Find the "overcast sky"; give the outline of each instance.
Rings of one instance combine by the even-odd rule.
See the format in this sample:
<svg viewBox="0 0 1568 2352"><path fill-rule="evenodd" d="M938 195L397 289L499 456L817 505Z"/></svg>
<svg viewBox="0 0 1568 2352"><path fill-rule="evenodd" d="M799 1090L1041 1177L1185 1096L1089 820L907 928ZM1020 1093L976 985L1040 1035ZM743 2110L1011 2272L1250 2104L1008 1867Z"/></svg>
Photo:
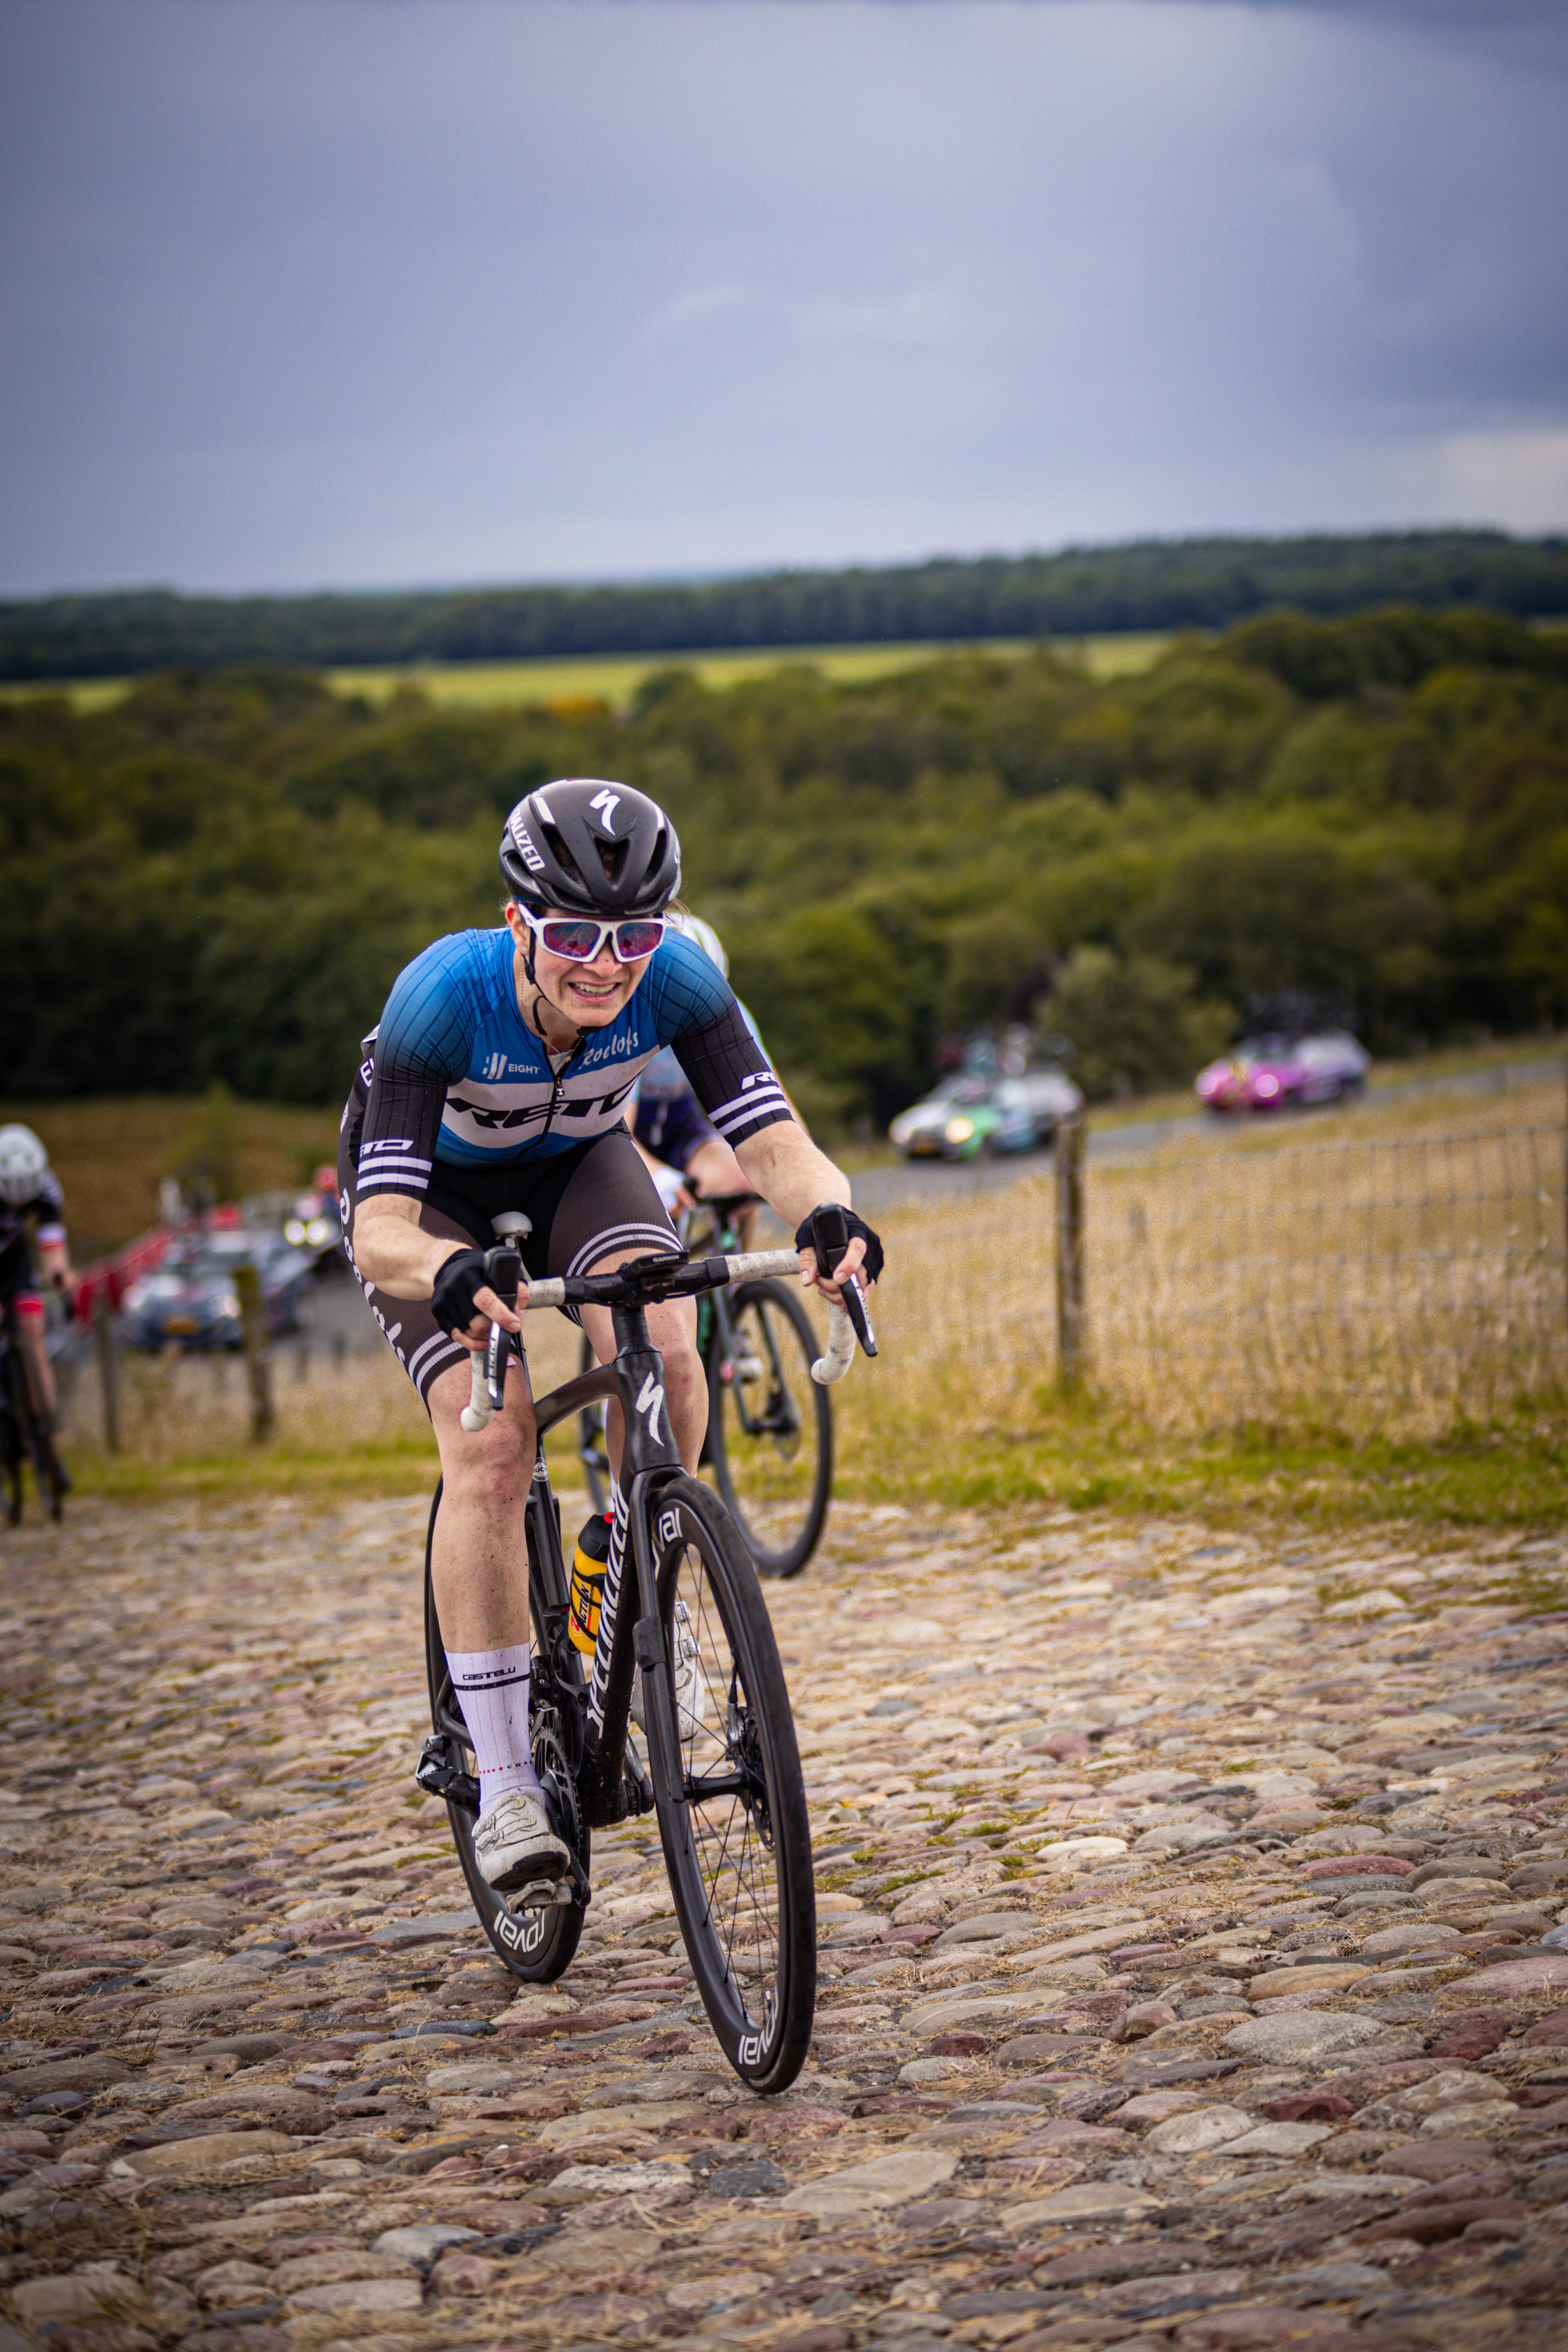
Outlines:
<svg viewBox="0 0 1568 2352"><path fill-rule="evenodd" d="M1531 531L1568 526L1568 5L1557 0L0 0L0 593L154 583L215 590L630 576L1038 547L1153 534L1487 520Z"/></svg>

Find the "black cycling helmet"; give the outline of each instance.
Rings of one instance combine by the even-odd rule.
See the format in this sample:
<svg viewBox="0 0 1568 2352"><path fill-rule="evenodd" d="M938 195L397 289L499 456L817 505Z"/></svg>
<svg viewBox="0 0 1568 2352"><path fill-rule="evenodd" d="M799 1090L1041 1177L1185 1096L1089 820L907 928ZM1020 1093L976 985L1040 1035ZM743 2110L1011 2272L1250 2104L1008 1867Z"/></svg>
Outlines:
<svg viewBox="0 0 1568 2352"><path fill-rule="evenodd" d="M681 887L679 839L667 814L650 797L626 784L590 777L553 781L530 793L515 806L506 823L500 850L500 873L514 899L536 911L546 908L602 919L660 915Z"/></svg>

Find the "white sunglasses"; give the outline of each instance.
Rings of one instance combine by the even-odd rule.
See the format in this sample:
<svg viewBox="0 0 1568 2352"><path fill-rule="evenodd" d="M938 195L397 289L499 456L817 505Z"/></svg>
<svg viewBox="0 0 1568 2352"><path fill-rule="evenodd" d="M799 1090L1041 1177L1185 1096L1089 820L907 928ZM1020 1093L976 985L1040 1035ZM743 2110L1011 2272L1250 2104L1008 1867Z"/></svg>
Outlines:
<svg viewBox="0 0 1568 2352"><path fill-rule="evenodd" d="M590 919L554 915L539 916L520 902L518 909L529 929L551 954L567 961L591 962L599 956L607 939L617 961L626 963L646 960L654 953L665 935L665 916L598 921Z"/></svg>

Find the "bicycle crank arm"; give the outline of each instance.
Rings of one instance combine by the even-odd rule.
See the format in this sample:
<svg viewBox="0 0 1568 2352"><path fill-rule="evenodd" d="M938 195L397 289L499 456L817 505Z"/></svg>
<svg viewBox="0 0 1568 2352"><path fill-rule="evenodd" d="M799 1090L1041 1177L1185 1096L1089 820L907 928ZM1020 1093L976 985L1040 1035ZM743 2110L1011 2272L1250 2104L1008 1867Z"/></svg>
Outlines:
<svg viewBox="0 0 1568 2352"><path fill-rule="evenodd" d="M657 1803L652 1781L628 1734L625 1758L624 1786L628 1814L634 1816L653 1811Z"/></svg>

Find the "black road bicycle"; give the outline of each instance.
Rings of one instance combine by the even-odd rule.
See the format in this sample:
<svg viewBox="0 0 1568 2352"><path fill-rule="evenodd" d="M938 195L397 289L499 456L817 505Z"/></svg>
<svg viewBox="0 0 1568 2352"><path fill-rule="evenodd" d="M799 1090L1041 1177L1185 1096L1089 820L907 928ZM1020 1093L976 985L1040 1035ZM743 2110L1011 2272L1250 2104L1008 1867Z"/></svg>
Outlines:
<svg viewBox="0 0 1568 2352"><path fill-rule="evenodd" d="M426 1664L434 1728L416 1771L420 1787L445 1799L464 1875L487 1937L510 1971L535 1983L558 1979L575 1954L589 1898L592 1831L652 1810L697 1990L730 2065L752 2090L776 2094L795 2079L810 2044L816 1986L815 1888L806 1800L783 1668L752 1564L719 1496L682 1468L665 1412L662 1358L648 1339L647 1305L799 1269L789 1250L689 1260L678 1252L642 1259L602 1276L531 1282L527 1308L596 1303L611 1308L617 1357L532 1402L540 1443L524 1524L533 1657L530 1711L533 1757L553 1826L572 1855L567 1874L501 1895L486 1885L473 1851L479 1794L475 1759L447 1666L429 1569L441 1487L432 1506L426 1564ZM625 1414L629 1522L623 1580L606 1577L595 1654L584 1660L568 1640L568 1579L543 1444L549 1432L614 1392ZM486 1354L475 1357L465 1427L477 1432L500 1408L509 1358L529 1381L521 1341L495 1325ZM530 1230L514 1212L494 1220L503 1243L486 1255L486 1277L500 1297L516 1302L522 1268L509 1237ZM855 1337L838 1307L818 1377L840 1378L854 1355ZM640 1678L647 1764L627 1735L635 1676Z"/></svg>
<svg viewBox="0 0 1568 2352"><path fill-rule="evenodd" d="M699 1298L697 1343L708 1386L709 1421L701 1455L762 1576L792 1577L806 1564L821 1538L831 1500L834 1444L832 1409L826 1388L810 1376L820 1345L797 1293L764 1276L716 1290ZM579 1414L579 1455L595 1508L608 1507L608 1470L603 1408L594 1406ZM710 1217L710 1244L722 1254L740 1250L734 1218L757 1197L747 1193L706 1200L679 1221L682 1242L690 1243L698 1218ZM590 1371L595 1360L584 1337L581 1369Z"/></svg>
<svg viewBox="0 0 1568 2352"><path fill-rule="evenodd" d="M4 1302L3 1331L0 1335L0 1446L9 1489L8 1523L17 1526L23 1513L25 1468L30 1465L40 1504L53 1520L59 1522L68 1482L53 1444L49 1417L35 1393L33 1370L20 1335L15 1297L8 1294Z"/></svg>

